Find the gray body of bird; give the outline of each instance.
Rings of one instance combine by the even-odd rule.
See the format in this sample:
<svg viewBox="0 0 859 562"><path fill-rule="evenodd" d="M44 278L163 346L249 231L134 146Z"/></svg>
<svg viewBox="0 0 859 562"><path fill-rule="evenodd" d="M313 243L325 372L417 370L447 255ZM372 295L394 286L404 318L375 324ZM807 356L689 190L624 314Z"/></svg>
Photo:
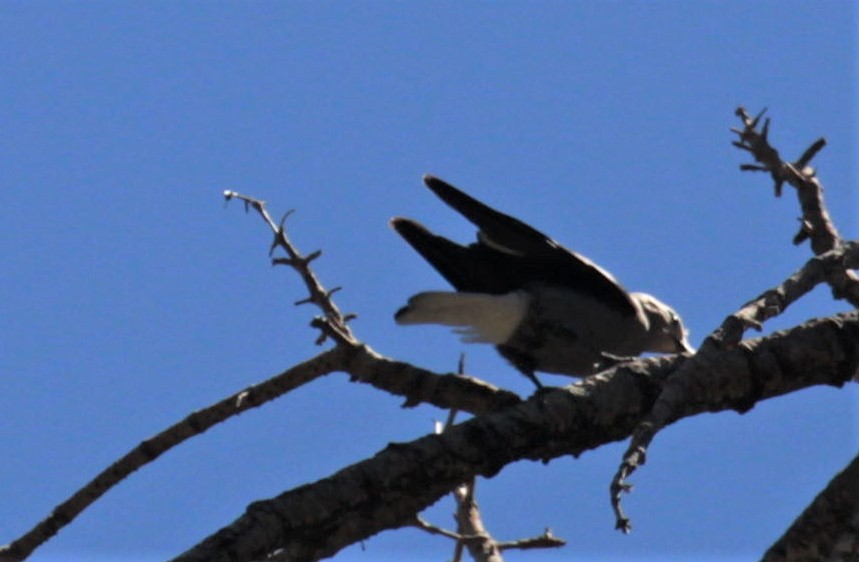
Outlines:
<svg viewBox="0 0 859 562"><path fill-rule="evenodd" d="M491 208L435 177L425 175L424 182L435 194L479 228L476 242L465 247L433 233L415 221L402 218L392 218L391 226L445 278L456 288L457 292L432 291L416 294L394 315L398 324L439 324L453 327L466 343L490 343L520 371L540 387L535 371L585 377L599 370L611 356L636 356L646 351L670 353L691 351L682 322L675 311L651 295L626 291L609 273L583 256L569 250L527 224Z"/></svg>

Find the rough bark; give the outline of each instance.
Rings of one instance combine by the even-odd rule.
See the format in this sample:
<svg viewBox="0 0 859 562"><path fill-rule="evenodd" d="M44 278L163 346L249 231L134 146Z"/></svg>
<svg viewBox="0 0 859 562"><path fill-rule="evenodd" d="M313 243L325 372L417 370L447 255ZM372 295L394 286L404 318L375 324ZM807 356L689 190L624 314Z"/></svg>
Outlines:
<svg viewBox="0 0 859 562"><path fill-rule="evenodd" d="M845 469L833 478L827 486L804 511L784 534L764 555L761 562L809 562L818 561L847 562L859 560L859 456L855 456Z"/></svg>
<svg viewBox="0 0 859 562"><path fill-rule="evenodd" d="M566 455L576 456L588 449L629 437L644 414L650 410L667 373L684 360L676 357L673 361L642 361L628 367L614 369L563 389L553 390L496 413L481 416L458 425L440 435L430 435L409 443L392 444L371 458L353 465L327 478L251 505L242 517L174 560L218 562L256 560L278 550L280 560L312 560L331 556L344 547L386 529L393 529L410 523L415 515L458 485L476 475L492 477L508 464L520 460L547 460ZM859 312L853 312L811 321L797 328L752 341L722 353L718 360L693 370L689 380L690 402L675 420L700 413L732 409L746 411L757 402L815 385L843 385L859 371Z"/></svg>

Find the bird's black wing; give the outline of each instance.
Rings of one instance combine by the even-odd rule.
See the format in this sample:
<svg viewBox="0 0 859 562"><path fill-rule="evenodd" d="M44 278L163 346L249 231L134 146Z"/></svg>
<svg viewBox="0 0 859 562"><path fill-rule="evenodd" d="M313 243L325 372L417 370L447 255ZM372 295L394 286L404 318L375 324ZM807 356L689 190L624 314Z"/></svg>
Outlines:
<svg viewBox="0 0 859 562"><path fill-rule="evenodd" d="M511 255L497 250L490 246L480 243L463 246L431 232L419 223L410 219L396 217L391 220L391 226L457 290L465 292L477 292L493 294L502 294L521 289L532 281L538 273L534 270L535 260L526 256Z"/></svg>
<svg viewBox="0 0 859 562"><path fill-rule="evenodd" d="M459 291L501 293L508 292L504 290L490 290L486 285L492 278L494 271L490 264L477 256L473 247L465 247L432 233L419 223L410 219L395 217L389 222L395 231L405 240L455 288Z"/></svg>
<svg viewBox="0 0 859 562"><path fill-rule="evenodd" d="M627 291L606 271L586 258L566 248L536 229L517 219L491 208L440 179L427 174L423 181L437 196L479 228L477 243L464 247L424 231L434 238L426 238L421 245L434 248L423 250L398 228L398 230L456 289L497 293L509 292L537 282L565 286L582 293L592 295L625 315L635 315L636 308ZM455 246L458 250L450 251L447 245ZM434 254L444 254L444 258L440 258Z"/></svg>
<svg viewBox="0 0 859 562"><path fill-rule="evenodd" d="M447 204L480 229L479 241L505 253L536 256L551 258L555 256L559 245L552 239L522 221L491 208L444 181L431 175L425 175L423 179L426 186Z"/></svg>

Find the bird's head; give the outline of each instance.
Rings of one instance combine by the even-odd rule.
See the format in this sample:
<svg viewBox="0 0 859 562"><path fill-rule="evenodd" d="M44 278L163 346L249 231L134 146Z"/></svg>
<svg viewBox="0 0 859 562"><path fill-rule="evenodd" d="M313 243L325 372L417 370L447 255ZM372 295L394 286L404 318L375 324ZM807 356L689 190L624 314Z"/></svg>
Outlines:
<svg viewBox="0 0 859 562"><path fill-rule="evenodd" d="M694 353L695 349L690 344L688 340L688 331L685 327L680 317L672 308L651 295L644 293L633 293L632 295L640 304L649 325L647 351L667 353Z"/></svg>

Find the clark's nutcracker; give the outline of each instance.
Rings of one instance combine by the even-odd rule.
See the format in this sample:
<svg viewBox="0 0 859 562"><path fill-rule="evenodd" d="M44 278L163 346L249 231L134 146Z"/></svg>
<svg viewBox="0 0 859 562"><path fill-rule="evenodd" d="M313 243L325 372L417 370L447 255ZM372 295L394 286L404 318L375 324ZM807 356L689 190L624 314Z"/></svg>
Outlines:
<svg viewBox="0 0 859 562"><path fill-rule="evenodd" d="M674 310L649 294L627 291L606 271L583 256L569 250L529 225L487 206L440 179L426 174L424 182L437 196L479 228L476 242L465 247L432 233L415 221L397 216L391 220L391 226L459 292L425 291L414 296L395 315L397 324L438 324L456 327L464 342L494 343L499 353L540 388L535 371L584 377L595 372L612 356L636 356L644 352L692 352L683 323Z"/></svg>

